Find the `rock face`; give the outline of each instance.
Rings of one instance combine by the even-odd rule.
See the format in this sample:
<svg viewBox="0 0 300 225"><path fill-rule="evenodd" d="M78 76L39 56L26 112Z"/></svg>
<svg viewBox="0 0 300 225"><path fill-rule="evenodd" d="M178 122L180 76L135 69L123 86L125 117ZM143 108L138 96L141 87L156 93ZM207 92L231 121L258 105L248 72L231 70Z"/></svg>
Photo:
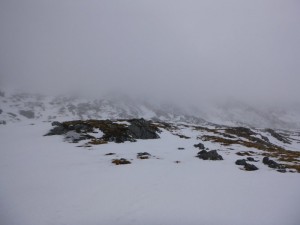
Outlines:
<svg viewBox="0 0 300 225"><path fill-rule="evenodd" d="M198 159L209 160L223 160L223 157L222 156L218 154L216 150L206 151L207 150L203 150L199 152L198 153L196 157L200 158Z"/></svg>
<svg viewBox="0 0 300 225"><path fill-rule="evenodd" d="M21 110L20 109L19 114L29 119L33 119L35 116L34 112L29 110Z"/></svg>
<svg viewBox="0 0 300 225"><path fill-rule="evenodd" d="M151 125L151 122L147 121L143 119L133 119L128 121L129 122L132 124L128 126L128 131L131 136L136 139L155 139L159 138L158 134L156 132L160 131L156 127Z"/></svg>

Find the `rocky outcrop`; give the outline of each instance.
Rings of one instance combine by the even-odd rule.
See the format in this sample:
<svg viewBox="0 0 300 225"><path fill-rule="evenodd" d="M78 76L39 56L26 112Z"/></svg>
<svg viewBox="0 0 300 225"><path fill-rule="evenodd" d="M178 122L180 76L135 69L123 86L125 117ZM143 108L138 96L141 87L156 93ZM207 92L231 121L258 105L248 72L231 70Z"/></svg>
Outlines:
<svg viewBox="0 0 300 225"><path fill-rule="evenodd" d="M84 121L82 120L63 122L61 123L56 121L51 124L54 126L45 136L54 135L66 135L67 138L73 142L77 142L81 140L92 139L91 144L101 144L109 142L122 143L126 141L134 142L138 139L155 139L159 138L158 132L160 131L158 127L151 122L143 119L134 119L130 120L121 120L117 121L105 120L88 120ZM102 138L97 138L92 135L96 130L100 130L103 134Z"/></svg>
<svg viewBox="0 0 300 225"><path fill-rule="evenodd" d="M155 139L159 138L159 135L155 132L159 132L159 129L155 126L149 121L147 121L142 118L143 119L132 119L127 121L131 124L128 127L128 131L129 135L136 139Z"/></svg>

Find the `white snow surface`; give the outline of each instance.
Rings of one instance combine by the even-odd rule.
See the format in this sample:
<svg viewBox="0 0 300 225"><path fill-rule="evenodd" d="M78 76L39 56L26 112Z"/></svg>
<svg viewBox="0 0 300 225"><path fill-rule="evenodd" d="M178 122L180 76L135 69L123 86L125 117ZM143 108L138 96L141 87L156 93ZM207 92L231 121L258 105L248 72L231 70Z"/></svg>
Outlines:
<svg viewBox="0 0 300 225"><path fill-rule="evenodd" d="M259 171L249 172L241 170L234 163L238 156L227 151L219 152L223 157L224 161L204 161L194 157L198 151L192 146L197 142L197 133L187 129L182 131L185 135L189 134L192 139L182 139L175 136L166 131L160 134L161 138L156 140L140 140L134 143L112 144L94 146L90 149L75 147L79 145L64 142L61 136L43 136L51 127L50 123L38 123L30 126L28 122L24 121L19 123L11 123L0 127L0 138L1 142L0 155L0 225L7 225L142 225L194 224L213 225L300 225L300 216L299 212L300 204L300 178L298 173L288 173L282 174L259 164ZM117 166L111 163L112 159L121 157L132 160L132 164ZM147 160L136 159L137 152L149 152L153 157ZM105 153L115 152L116 156L105 156ZM213 143L207 144L210 149L216 148ZM177 150L182 146L186 150ZM175 163L176 159L182 162Z"/></svg>

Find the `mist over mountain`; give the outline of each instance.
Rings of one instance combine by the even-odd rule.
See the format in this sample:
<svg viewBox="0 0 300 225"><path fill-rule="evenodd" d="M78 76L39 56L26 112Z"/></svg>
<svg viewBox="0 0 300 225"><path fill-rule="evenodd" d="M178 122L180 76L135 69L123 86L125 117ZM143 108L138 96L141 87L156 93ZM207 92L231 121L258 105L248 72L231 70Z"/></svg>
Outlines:
<svg viewBox="0 0 300 225"><path fill-rule="evenodd" d="M108 92L120 92L132 97L147 98L153 101L174 102L179 105L192 104L201 104L212 101L225 102L229 99L235 99L246 104L280 106L299 103L300 62L300 48L299 44L300 34L299 24L300 20L300 6L298 1L291 0L239 1L235 0L223 1L147 1L98 1L92 0L84 1L32 0L20 1L2 0L0 4L0 27L1 31L0 50L0 86L55 95L60 94L78 93L84 95L102 96Z"/></svg>
<svg viewBox="0 0 300 225"><path fill-rule="evenodd" d="M263 105L252 105L237 101L218 102L213 102L198 104L185 104L185 107L180 103L172 102L154 101L130 97L125 95L104 95L97 98L68 95L49 96L45 95L13 92L7 92L1 91L0 101L1 105L0 119L1 123L7 123L28 120L32 122L45 121L84 119L120 119L143 118L158 121L180 122L192 124L205 125L214 124L236 126L240 125L261 128L290 129L300 129L300 105L285 105L285 107L274 107Z"/></svg>

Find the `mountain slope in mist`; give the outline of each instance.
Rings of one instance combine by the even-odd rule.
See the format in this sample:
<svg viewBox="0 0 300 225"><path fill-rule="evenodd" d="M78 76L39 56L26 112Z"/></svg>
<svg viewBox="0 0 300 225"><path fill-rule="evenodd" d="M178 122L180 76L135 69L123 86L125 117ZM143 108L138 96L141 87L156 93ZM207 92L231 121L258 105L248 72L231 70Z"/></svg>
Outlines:
<svg viewBox="0 0 300 225"><path fill-rule="evenodd" d="M47 121L62 120L85 119L118 119L143 118L147 119L189 123L198 124L205 124L212 123L224 125L243 125L262 128L291 129L300 129L300 107L297 105L282 107L270 107L260 106L254 107L248 104L236 101L225 102L217 104L212 102L195 105L193 107L167 103L156 102L149 100L135 100L129 97L120 96L108 96L97 98L84 98L76 96L49 96L33 94L6 92L1 92L0 99L1 104L0 109L0 119L3 123L26 120L38 120Z"/></svg>

